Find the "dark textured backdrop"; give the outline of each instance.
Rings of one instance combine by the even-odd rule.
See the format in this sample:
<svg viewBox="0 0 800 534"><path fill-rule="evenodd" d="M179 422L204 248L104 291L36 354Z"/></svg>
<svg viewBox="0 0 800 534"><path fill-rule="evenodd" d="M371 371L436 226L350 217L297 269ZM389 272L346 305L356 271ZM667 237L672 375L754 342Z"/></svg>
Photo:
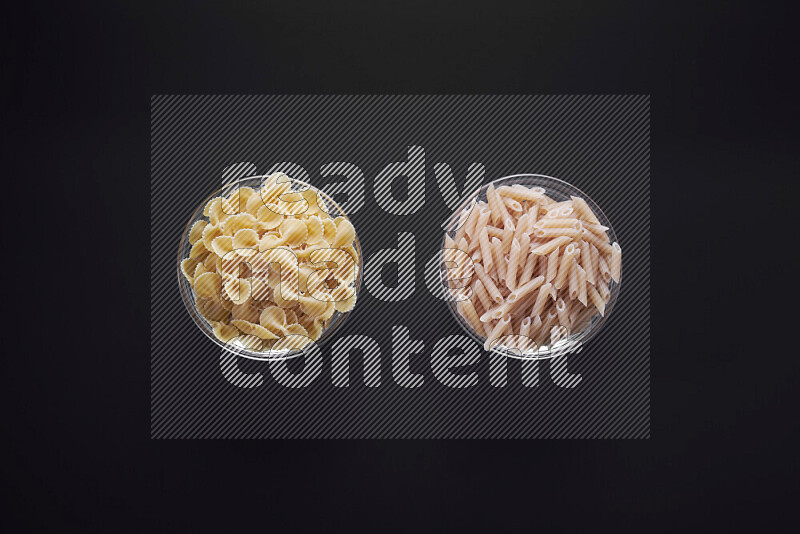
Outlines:
<svg viewBox="0 0 800 534"><path fill-rule="evenodd" d="M649 436L650 275L650 125L648 96L233 96L154 96L151 105L151 430L153 437L377 437L424 438L457 437L641 438ZM324 189L338 180L319 176L321 165L342 160L358 165L366 176L366 204L352 214L369 271L371 256L382 248L396 248L399 231L414 234L416 291L404 301L386 302L364 289L351 319L323 347L324 371L312 384L299 390L283 387L273 379L267 363L240 360L223 352L197 329L184 308L176 284L176 252L179 239L194 209L221 184L223 168L240 161L252 162L264 174L280 161L302 165L312 183ZM430 357L434 345L448 336L463 334L443 303L431 295L422 277L426 264L441 246L442 224L452 212L444 203L433 170L434 162L448 162L462 188L468 166L475 161L486 166L486 181L517 173L547 174L571 182L597 202L612 222L625 254L621 295L602 332L566 361L569 373L581 375L566 385L549 371L554 362L538 361L538 386L523 387L519 361L509 361L507 386L500 388L489 384L488 354L481 350L478 385L461 389L445 387L431 374ZM426 149L425 203L414 215L393 215L379 208L373 193L374 178L388 163L407 160L407 148L415 144ZM367 335L379 345L362 350L382 354L382 385L372 388L364 385L361 348L350 355L350 387L332 386L330 359L333 344L349 335ZM411 370L425 376L420 388L403 388L391 376L392 353L411 352ZM243 389L226 380L220 362L256 376ZM392 346L392 327L405 328L418 345L414 351L408 343ZM302 362L291 362L290 369L302 370ZM393 277L386 271L383 278L391 285Z"/></svg>
<svg viewBox="0 0 800 534"><path fill-rule="evenodd" d="M3 288L7 316L2 359L4 407L0 487L6 508L2 528L17 532L122 532L268 530L282 531L561 532L609 530L617 532L784 531L800 490L796 412L800 382L800 362L792 335L798 314L780 287L795 274L791 255L797 193L796 40L797 2L514 0L279 2L268 0L57 1L6 2L0 22L5 79L0 149L9 193L3 209L5 268L13 271ZM151 440L150 377L150 98L159 94L337 94L651 94L651 439L639 440ZM754 261L754 246L767 254Z"/></svg>

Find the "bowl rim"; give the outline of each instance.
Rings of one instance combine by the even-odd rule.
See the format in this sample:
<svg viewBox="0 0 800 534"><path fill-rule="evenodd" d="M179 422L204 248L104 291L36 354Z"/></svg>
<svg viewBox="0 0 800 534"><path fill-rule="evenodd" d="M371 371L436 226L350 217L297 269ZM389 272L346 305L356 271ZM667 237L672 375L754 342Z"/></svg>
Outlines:
<svg viewBox="0 0 800 534"><path fill-rule="evenodd" d="M599 332L612 314L621 289L623 274L621 270L619 282L609 283L610 296L603 316L595 316L587 329L557 342L553 345L548 345L545 351L538 350L532 355L521 354L518 349L507 349L498 344L491 347L487 352L522 360L543 360L552 359L566 354L579 352L585 344ZM528 178L545 180L554 182L574 196L579 196L585 200L607 228L611 242L617 241L617 235L608 217L594 200L576 186L559 178L548 175L535 173L519 173L500 177L485 183L466 196L461 204L448 219L443 233L440 254L445 250L446 236L458 228L458 219L460 215L469 204L487 190L489 186L498 184L505 185L510 181ZM483 347L486 337L478 335L460 314L455 306L456 300L447 297L446 304L448 309L462 329ZM441 283L446 284L444 276L445 269L439 268Z"/></svg>
<svg viewBox="0 0 800 534"><path fill-rule="evenodd" d="M251 187L241 182L258 180L260 185L267 178L278 173L270 173L236 178L217 189L203 200L198 208L193 211L178 243L177 266L178 287L182 302L197 327L217 345L226 351L240 357L260 362L281 361L296 358L327 342L334 332L342 327L355 309L345 312L335 312L334 317L338 315L339 319L333 327L329 326L323 332L319 339L313 340L301 349L287 349L276 356L270 356L272 352L259 353L221 341L215 336L206 319L200 315L192 299L193 292L185 286L190 286L181 269L181 263L185 258L184 244L188 244L188 236L192 226L205 217L202 212L209 201L217 197L224 197L240 187ZM354 287L356 294L356 307L358 303L358 296L363 285L363 253L357 230L353 224L355 236L353 242L358 255L357 261L358 271ZM292 183L315 190L346 219L350 220L345 211L326 193L319 188L308 183L291 177L283 173Z"/></svg>

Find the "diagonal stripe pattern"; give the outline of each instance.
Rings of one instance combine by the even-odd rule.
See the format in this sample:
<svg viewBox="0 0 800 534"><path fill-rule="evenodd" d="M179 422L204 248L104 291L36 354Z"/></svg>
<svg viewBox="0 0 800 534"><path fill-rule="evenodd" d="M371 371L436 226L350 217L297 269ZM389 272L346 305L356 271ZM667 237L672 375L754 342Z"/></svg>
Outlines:
<svg viewBox="0 0 800 534"><path fill-rule="evenodd" d="M152 438L646 438L650 436L650 100L648 96L583 95L565 96L185 96L154 96L151 100L151 312L151 434ZM554 361L522 362L512 359L490 369L490 356L466 337L442 303L425 286L426 265L442 244L442 223L450 216L454 198L470 191L440 193L434 165L447 164L459 189L480 163L488 180L519 173L547 174L572 183L598 203L612 223L624 250L622 288L613 312L602 331L577 353ZM227 177L265 172L288 161L314 185L329 192L351 215L363 248L371 289L366 283L352 317L314 359L273 363L249 361L222 352L196 328L181 302L176 279L178 242L192 212ZM384 249L407 246L413 237L413 264L370 274L370 259ZM375 190L376 179L387 166L411 161L424 164L424 175L412 174L413 184L398 179ZM404 199L421 197L412 208L403 207Z"/></svg>

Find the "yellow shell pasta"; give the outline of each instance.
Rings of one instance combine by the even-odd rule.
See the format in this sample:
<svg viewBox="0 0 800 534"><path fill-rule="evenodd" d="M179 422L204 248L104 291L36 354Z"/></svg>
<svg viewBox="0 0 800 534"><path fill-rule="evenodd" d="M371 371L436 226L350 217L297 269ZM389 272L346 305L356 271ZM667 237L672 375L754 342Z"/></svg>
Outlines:
<svg viewBox="0 0 800 534"><path fill-rule="evenodd" d="M297 219L290 219L286 218L279 226L280 236L283 243L293 247L298 247L306 241L308 236L308 229L305 223Z"/></svg>
<svg viewBox="0 0 800 534"><path fill-rule="evenodd" d="M204 220L199 220L192 225L189 234L189 243L193 245L201 239L203 235L203 231L208 222Z"/></svg>
<svg viewBox="0 0 800 534"><path fill-rule="evenodd" d="M222 282L222 279L220 275L216 273L207 272L196 277L194 283L194 290L198 296L210 299L218 300Z"/></svg>
<svg viewBox="0 0 800 534"><path fill-rule="evenodd" d="M259 324L243 320L238 319L231 321L231 324L245 334L253 335L261 339L277 339L279 336Z"/></svg>
<svg viewBox="0 0 800 534"><path fill-rule="evenodd" d="M327 212L323 196L314 188L294 190L290 179L282 172L267 177L260 188L239 187L222 197L211 198L203 208L204 218L192 224L185 237L191 245L187 257L180 262L180 272L193 288L197 311L207 320L216 339L255 351L297 349L321 337L336 311L351 311L355 303L354 281L358 272L358 260L354 244L355 231L351 222L345 217L332 218Z"/></svg>
<svg viewBox="0 0 800 534"><path fill-rule="evenodd" d="M336 220L336 233L331 245L334 247L344 247L348 246L353 242L355 235L354 227L350 221L342 217L338 217Z"/></svg>

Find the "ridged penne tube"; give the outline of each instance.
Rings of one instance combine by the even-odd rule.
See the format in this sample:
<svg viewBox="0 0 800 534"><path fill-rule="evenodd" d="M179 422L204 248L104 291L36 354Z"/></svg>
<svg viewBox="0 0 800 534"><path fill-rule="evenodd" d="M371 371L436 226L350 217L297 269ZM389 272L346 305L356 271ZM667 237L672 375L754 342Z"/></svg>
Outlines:
<svg viewBox="0 0 800 534"><path fill-rule="evenodd" d="M511 219L504 220L503 232L501 236L502 250L503 253L506 254L510 251L510 249L515 231L515 226Z"/></svg>
<svg viewBox="0 0 800 534"><path fill-rule="evenodd" d="M553 284L556 290L561 289L566 282L572 264L575 260L577 254L580 249L576 248L574 243L572 243L566 247L560 263L558 273Z"/></svg>
<svg viewBox="0 0 800 534"><path fill-rule="evenodd" d="M613 250L611 246L607 243L602 240L596 235L588 230L584 229L581 234L582 239L591 243L600 251L604 254L610 254Z"/></svg>
<svg viewBox="0 0 800 534"><path fill-rule="evenodd" d="M603 301L607 302L610 297L610 291L608 285L602 280L597 283L596 288Z"/></svg>
<svg viewBox="0 0 800 534"><path fill-rule="evenodd" d="M565 328L570 329L570 323L569 316L566 305L563 299L559 298L556 302L555 306L559 321Z"/></svg>
<svg viewBox="0 0 800 534"><path fill-rule="evenodd" d="M499 198L494 187L491 183L487 189L487 199L490 211L491 211L491 218L494 223L510 218L510 216L503 202Z"/></svg>
<svg viewBox="0 0 800 534"><path fill-rule="evenodd" d="M537 316L541 315L544 310L547 303L547 299L550 295L552 287L552 284L548 282L543 285L539 288L539 292L528 316Z"/></svg>
<svg viewBox="0 0 800 534"><path fill-rule="evenodd" d="M520 256L520 243L514 238L510 249L509 262L506 274L506 285L510 290L514 290L516 288L517 272L519 268Z"/></svg>
<svg viewBox="0 0 800 534"><path fill-rule="evenodd" d="M516 227L513 238L522 243L522 236L528 234L529 222L529 214L526 212L517 220ZM525 249L527 255L527 249Z"/></svg>
<svg viewBox="0 0 800 534"><path fill-rule="evenodd" d="M611 279L611 275L609 267L607 263L603 257L599 256L598 260L600 279L607 283Z"/></svg>
<svg viewBox="0 0 800 534"><path fill-rule="evenodd" d="M581 241L581 263L586 273L587 283L594 285L596 281L594 261L591 249L591 244L586 241Z"/></svg>
<svg viewBox="0 0 800 534"><path fill-rule="evenodd" d="M539 276L529 281L523 285L512 291L506 299L507 302L513 303L522 302L525 298L543 285L545 281L543 276Z"/></svg>
<svg viewBox="0 0 800 534"><path fill-rule="evenodd" d="M541 201L544 197L543 193L524 187L517 188L512 186L502 186L496 189L498 195L505 196L520 201Z"/></svg>
<svg viewBox="0 0 800 534"><path fill-rule="evenodd" d="M506 274L506 269L507 265L504 259L504 254L502 248L502 242L497 238L492 238L492 252L494 259L495 270L497 274L497 279L501 284L505 284Z"/></svg>
<svg viewBox="0 0 800 534"><path fill-rule="evenodd" d="M475 264L474 267L476 275L478 276L491 299L496 303L502 302L503 297L497 287L492 280L487 274L481 264Z"/></svg>
<svg viewBox="0 0 800 534"><path fill-rule="evenodd" d="M600 222L595 215L584 199L579 197L571 196L572 204L576 211L582 219L594 224L600 225Z"/></svg>
<svg viewBox="0 0 800 534"><path fill-rule="evenodd" d="M487 230L484 226L479 233L479 238L481 257L484 269L488 272L493 272L494 263L492 249L492 247Z"/></svg>
<svg viewBox="0 0 800 534"><path fill-rule="evenodd" d="M477 203L473 200L470 206L469 210L469 214L462 228L463 230L461 237L469 237L471 240L474 236L477 223L480 217L480 211L477 206Z"/></svg>
<svg viewBox="0 0 800 534"><path fill-rule="evenodd" d="M509 316L507 316L497 321L487 338L484 344L484 350L490 350L494 341L498 339L508 328L510 324L511 320Z"/></svg>
<svg viewBox="0 0 800 534"><path fill-rule="evenodd" d="M570 269L569 276L569 298L574 301L578 296L579 289L578 288L578 269L579 267L577 263L573 261Z"/></svg>
<svg viewBox="0 0 800 534"><path fill-rule="evenodd" d="M599 312L601 316L604 315L605 307L605 302L602 298L597 290L594 286L588 286L587 289L589 299Z"/></svg>
<svg viewBox="0 0 800 534"><path fill-rule="evenodd" d="M557 237L542 245L538 246L531 251L532 254L539 255L548 255L554 250L558 248L571 242L572 238L565 236L560 236L562 237Z"/></svg>
<svg viewBox="0 0 800 534"><path fill-rule="evenodd" d="M604 242L610 242L607 233L608 227L583 221L581 224L587 230L594 234Z"/></svg>
<svg viewBox="0 0 800 534"><path fill-rule="evenodd" d="M609 267L611 277L615 282L619 283L621 275L621 249L620 244L616 242L612 244L612 252L610 256Z"/></svg>
<svg viewBox="0 0 800 534"><path fill-rule="evenodd" d="M559 259L560 248L556 248L548 255L547 260L546 281L551 282L555 280L558 271Z"/></svg>
<svg viewBox="0 0 800 534"><path fill-rule="evenodd" d="M506 209L511 213L522 213L523 208L520 202L510 197L504 197L500 196L501 200L505 205Z"/></svg>
<svg viewBox="0 0 800 534"><path fill-rule="evenodd" d="M491 298L488 294L482 281L478 278L473 282L472 286L473 294L476 295L484 310L488 309L492 306L493 302Z"/></svg>
<svg viewBox="0 0 800 534"><path fill-rule="evenodd" d="M561 227L545 228L540 227L533 231L536 238L551 238L555 237L566 236L572 239L578 239L582 234L583 230L579 229Z"/></svg>
<svg viewBox="0 0 800 534"><path fill-rule="evenodd" d="M577 265L578 279L578 301L584 305L582 306L587 306L587 273L584 269Z"/></svg>
<svg viewBox="0 0 800 534"><path fill-rule="evenodd" d="M579 220L574 218L555 218L551 219L543 219L534 224L534 228L569 228L577 230L581 229L581 224Z"/></svg>

